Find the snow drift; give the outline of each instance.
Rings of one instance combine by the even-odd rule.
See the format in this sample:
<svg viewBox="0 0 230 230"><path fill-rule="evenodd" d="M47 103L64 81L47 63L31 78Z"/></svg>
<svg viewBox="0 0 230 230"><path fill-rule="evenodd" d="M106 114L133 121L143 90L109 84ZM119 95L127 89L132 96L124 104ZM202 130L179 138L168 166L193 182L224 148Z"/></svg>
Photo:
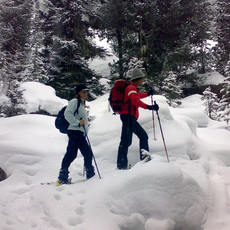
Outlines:
<svg viewBox="0 0 230 230"><path fill-rule="evenodd" d="M1 198L0 229L29 229L92 230L202 230L226 230L230 229L229 218L230 175L229 170L229 143L225 141L230 139L229 131L223 128L223 123L213 122L206 118L206 125L200 128L199 123L204 123L204 114L200 105L199 97L195 95L192 109L186 100L181 108L173 109L168 106L164 97L155 94L154 98L160 106L159 114L169 155L170 163L167 162L158 120L155 114L156 135L158 140L153 140L153 130L152 115L149 111L141 110L139 122L143 125L149 136L150 153L153 159L147 163L139 162L138 143L137 137L133 136L133 143L129 150L129 164L133 167L129 170L116 170L116 159L121 130L121 123L118 116L114 116L108 110L108 95L105 95L89 103L91 122L89 137L102 177L101 181L97 176L87 181L82 177L83 161L80 153L71 166L70 175L73 179L74 184L57 187L50 185L41 185L40 183L46 181L55 181L57 177L63 155L67 144L68 138L53 127L55 117L42 115L23 115L10 118L0 118L0 166L8 173L8 178L0 183ZM24 96L27 101L27 112L42 106L55 114L67 102L55 96L53 90L47 91L46 86L38 85L32 90L33 82L25 86ZM197 113L190 113L196 104ZM150 104L150 99L146 97L145 102ZM26 94L27 89L32 91L30 95ZM29 103L32 97L35 103ZM213 136L217 131L218 135ZM187 107L187 112L183 109Z"/></svg>

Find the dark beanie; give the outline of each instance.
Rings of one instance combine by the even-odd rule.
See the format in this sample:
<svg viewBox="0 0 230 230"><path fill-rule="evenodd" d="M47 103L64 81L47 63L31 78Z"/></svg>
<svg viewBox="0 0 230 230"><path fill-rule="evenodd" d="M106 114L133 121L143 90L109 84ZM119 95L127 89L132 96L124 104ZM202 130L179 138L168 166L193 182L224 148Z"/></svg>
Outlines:
<svg viewBox="0 0 230 230"><path fill-rule="evenodd" d="M78 84L75 89L76 90L76 94L77 94L81 91L84 90L90 90L85 86L87 85L82 84Z"/></svg>

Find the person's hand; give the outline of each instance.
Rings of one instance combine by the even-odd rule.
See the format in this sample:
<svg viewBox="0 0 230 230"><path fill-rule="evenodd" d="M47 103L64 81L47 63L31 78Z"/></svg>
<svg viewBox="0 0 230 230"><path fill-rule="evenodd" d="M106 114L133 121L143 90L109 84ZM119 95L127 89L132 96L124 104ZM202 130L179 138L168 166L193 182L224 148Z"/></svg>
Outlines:
<svg viewBox="0 0 230 230"><path fill-rule="evenodd" d="M148 96L152 96L154 93L153 89L151 87L148 92Z"/></svg>
<svg viewBox="0 0 230 230"><path fill-rule="evenodd" d="M79 123L80 126L84 126L85 124L85 122L82 118Z"/></svg>
<svg viewBox="0 0 230 230"><path fill-rule="evenodd" d="M153 104L155 105L149 105L148 104L147 109L157 111L159 110L159 108L158 104Z"/></svg>

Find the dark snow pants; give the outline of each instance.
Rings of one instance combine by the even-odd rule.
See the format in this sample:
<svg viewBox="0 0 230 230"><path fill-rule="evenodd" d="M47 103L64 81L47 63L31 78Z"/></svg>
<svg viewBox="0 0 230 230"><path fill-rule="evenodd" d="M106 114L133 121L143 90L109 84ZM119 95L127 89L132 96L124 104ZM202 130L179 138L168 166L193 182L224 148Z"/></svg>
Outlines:
<svg viewBox="0 0 230 230"><path fill-rule="evenodd" d="M122 128L121 139L118 151L117 164L117 168L120 169L126 169L128 165L128 158L127 156L128 152L128 148L132 143L132 133L136 134L140 141L139 144L140 150L143 149L147 151L149 151L148 140L148 136L144 129L141 126L137 121L137 120L134 116L126 114L119 115L122 122ZM140 151L140 158L142 161L142 156Z"/></svg>
<svg viewBox="0 0 230 230"><path fill-rule="evenodd" d="M85 138L84 133L78 130L68 130L67 133L69 139L66 153L62 161L59 177L60 180L67 180L69 171L68 170L70 164L74 161L77 156L78 150L79 149L84 158L84 166L86 170L86 174L89 174L94 173L94 168L92 165L92 158L93 154L91 149Z"/></svg>

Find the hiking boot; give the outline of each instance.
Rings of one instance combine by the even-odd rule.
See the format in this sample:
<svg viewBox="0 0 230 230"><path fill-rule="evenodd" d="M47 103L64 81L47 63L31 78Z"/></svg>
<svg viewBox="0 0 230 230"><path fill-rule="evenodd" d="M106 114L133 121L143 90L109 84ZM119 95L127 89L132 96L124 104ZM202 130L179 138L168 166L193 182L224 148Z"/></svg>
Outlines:
<svg viewBox="0 0 230 230"><path fill-rule="evenodd" d="M86 168L86 178L89 179L93 177L95 175L94 168L92 165L90 168Z"/></svg>
<svg viewBox="0 0 230 230"><path fill-rule="evenodd" d="M92 178L95 174L95 172L93 171L91 172L86 174L86 178L88 179Z"/></svg>
<svg viewBox="0 0 230 230"><path fill-rule="evenodd" d="M126 164L125 166L121 165L117 165L117 169L120 170L127 170L128 168L128 166Z"/></svg>
<svg viewBox="0 0 230 230"><path fill-rule="evenodd" d="M67 182L68 180L68 176L69 172L68 169L61 169L59 173L58 180L61 182Z"/></svg>

